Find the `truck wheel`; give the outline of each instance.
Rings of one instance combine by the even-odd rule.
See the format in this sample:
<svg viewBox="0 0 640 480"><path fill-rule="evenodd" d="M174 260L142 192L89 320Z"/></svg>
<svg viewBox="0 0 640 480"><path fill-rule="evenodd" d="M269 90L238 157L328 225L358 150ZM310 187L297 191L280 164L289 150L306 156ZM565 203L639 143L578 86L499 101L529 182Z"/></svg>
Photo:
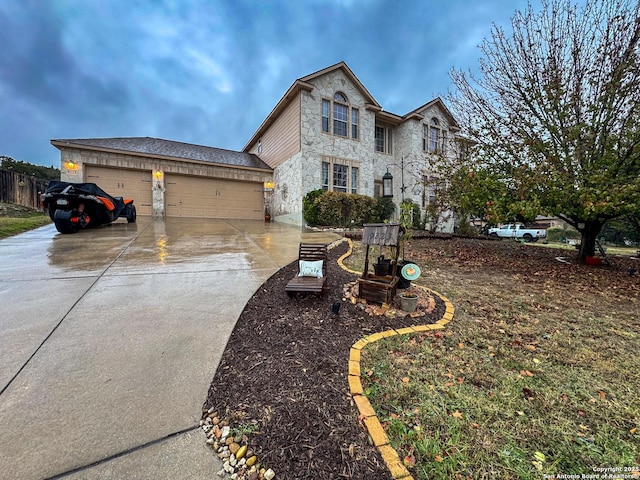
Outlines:
<svg viewBox="0 0 640 480"><path fill-rule="evenodd" d="M531 242L533 239L532 235L528 233L527 233L523 235L523 240L526 242Z"/></svg>
<svg viewBox="0 0 640 480"><path fill-rule="evenodd" d="M496 239L498 238L498 234L494 232L492 233L491 233L488 235L492 238Z"/></svg>

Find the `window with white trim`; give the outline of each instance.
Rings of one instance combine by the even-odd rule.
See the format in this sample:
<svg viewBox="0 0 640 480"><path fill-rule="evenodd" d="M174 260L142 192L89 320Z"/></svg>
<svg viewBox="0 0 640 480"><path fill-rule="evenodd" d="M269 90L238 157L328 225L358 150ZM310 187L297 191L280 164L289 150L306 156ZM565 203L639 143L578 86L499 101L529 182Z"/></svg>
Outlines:
<svg viewBox="0 0 640 480"><path fill-rule="evenodd" d="M375 127L374 133L375 151L383 153L392 153L393 135L393 128L386 126L377 124Z"/></svg>
<svg viewBox="0 0 640 480"><path fill-rule="evenodd" d="M338 191L348 193L358 193L359 189L359 162L332 157L324 157L321 166L321 181L323 190Z"/></svg>
<svg viewBox="0 0 640 480"><path fill-rule="evenodd" d="M326 99L322 99L321 118L322 125L321 126L322 132L331 133L338 136L355 139L359 139L359 109L350 107L348 99L344 93L340 92L336 92L331 100Z"/></svg>

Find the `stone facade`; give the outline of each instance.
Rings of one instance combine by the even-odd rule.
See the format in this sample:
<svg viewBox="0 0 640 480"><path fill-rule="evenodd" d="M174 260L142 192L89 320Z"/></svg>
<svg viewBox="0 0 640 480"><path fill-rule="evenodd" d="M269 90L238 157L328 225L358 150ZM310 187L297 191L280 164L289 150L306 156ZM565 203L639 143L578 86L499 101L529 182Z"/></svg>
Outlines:
<svg viewBox="0 0 640 480"><path fill-rule="evenodd" d="M343 62L301 79L304 88L297 90L295 82L288 94L293 91L300 97L300 150L289 158L276 159L277 165L274 169L275 188L272 205L275 220L303 224L302 213L302 199L307 192L323 187L322 163L346 165L349 169L356 166L358 170L357 193L374 197L376 184L381 185L382 177L388 169L394 178L394 203L399 204L403 198L411 199L425 211L425 185L422 178L431 176L428 165L431 153L423 149L423 128L436 118L441 132L446 132L446 155L456 156L455 146L453 140L459 128L440 99L436 99L403 116L385 112ZM345 136L322 131L322 100L332 102L337 92L345 97L349 115L353 108L358 109L358 138L351 138L351 131ZM375 125L382 126L391 131L392 148L389 152L376 152ZM243 151L259 154L257 148L260 138L269 132L269 124L263 125ZM437 221L437 230L450 232L453 228L452 215L443 215ZM332 126L332 109L330 108L329 131ZM405 191L401 192L403 172ZM351 129L351 120L347 118L347 128ZM347 186L351 192L351 177Z"/></svg>
<svg viewBox="0 0 640 480"><path fill-rule="evenodd" d="M111 152L58 146L61 152L61 180L74 183L83 182L85 177L85 165L90 165L132 170L147 171L151 174L152 180L150 187L152 191L152 213L154 217L163 217L165 212L165 174L174 174L209 177L231 180L263 183L273 181L271 172L260 171L243 168L235 168L231 166L213 165L200 162L187 162L182 159L173 159L131 154L124 152Z"/></svg>

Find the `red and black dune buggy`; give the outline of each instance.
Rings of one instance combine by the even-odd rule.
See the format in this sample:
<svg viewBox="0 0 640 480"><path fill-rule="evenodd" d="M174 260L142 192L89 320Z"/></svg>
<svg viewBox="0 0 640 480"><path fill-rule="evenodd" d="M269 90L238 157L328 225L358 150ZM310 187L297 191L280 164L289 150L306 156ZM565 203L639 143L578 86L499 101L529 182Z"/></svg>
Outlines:
<svg viewBox="0 0 640 480"><path fill-rule="evenodd" d="M105 192L94 183L73 183L58 181L51 181L46 191L42 196L42 204L53 221L59 233L74 233L81 229L110 224L118 218L123 217L130 223L136 222L136 210L132 200L119 197L113 197Z"/></svg>

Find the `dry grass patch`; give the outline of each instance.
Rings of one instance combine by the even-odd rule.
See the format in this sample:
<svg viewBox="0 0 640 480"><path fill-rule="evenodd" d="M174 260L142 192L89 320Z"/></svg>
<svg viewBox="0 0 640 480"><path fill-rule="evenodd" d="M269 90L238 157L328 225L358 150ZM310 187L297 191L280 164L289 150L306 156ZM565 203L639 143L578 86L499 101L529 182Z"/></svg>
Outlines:
<svg viewBox="0 0 640 480"><path fill-rule="evenodd" d="M420 282L448 297L456 307L455 319L444 331L381 340L363 350L362 375L365 390L391 440L415 478L541 478L545 475L570 474L594 474L594 467L623 467L640 470L640 404L638 392L640 384L640 357L637 352L640 338L640 277L628 275L632 260L614 259L614 268L598 268L563 264L554 259L558 251L507 242L481 242L473 240L413 240L410 255L424 270ZM355 263L361 253L356 241Z"/></svg>

